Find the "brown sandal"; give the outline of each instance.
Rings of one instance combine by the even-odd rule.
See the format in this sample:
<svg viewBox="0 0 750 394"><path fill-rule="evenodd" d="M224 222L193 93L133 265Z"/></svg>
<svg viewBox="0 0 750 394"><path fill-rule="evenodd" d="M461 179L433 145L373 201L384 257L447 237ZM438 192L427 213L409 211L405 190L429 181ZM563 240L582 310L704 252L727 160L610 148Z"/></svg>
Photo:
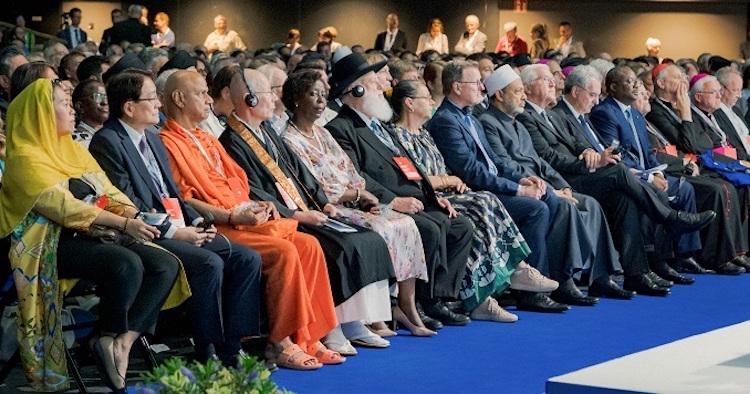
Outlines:
<svg viewBox="0 0 750 394"><path fill-rule="evenodd" d="M315 370L321 368L323 365L314 357L307 354L296 344L292 344L276 355L276 349L271 350L270 347L266 351L266 357L267 361L275 363L278 367L299 370Z"/></svg>
<svg viewBox="0 0 750 394"><path fill-rule="evenodd" d="M328 365L336 365L341 364L347 360L339 353L327 348L321 342L317 342L314 346L313 350L315 351L314 356L321 364ZM307 349L310 350L310 348Z"/></svg>

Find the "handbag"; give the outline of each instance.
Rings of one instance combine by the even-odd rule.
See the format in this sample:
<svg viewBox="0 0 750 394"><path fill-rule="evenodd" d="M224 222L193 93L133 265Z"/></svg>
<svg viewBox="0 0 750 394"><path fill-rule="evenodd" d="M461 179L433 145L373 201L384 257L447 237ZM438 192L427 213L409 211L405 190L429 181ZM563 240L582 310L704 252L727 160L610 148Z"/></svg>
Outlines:
<svg viewBox="0 0 750 394"><path fill-rule="evenodd" d="M123 246L129 246L138 242L128 234L116 228L95 224L91 224L86 231L77 231L75 234L97 240L105 244L111 244ZM70 178L68 185L71 194L77 199L91 204L102 196L97 195L96 191L91 184L81 178Z"/></svg>

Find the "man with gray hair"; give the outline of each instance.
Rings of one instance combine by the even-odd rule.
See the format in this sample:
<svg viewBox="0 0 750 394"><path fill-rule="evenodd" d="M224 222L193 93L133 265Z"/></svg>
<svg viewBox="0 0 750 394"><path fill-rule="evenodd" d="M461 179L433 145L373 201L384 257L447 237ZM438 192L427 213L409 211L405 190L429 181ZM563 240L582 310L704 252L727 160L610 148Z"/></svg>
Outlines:
<svg viewBox="0 0 750 394"><path fill-rule="evenodd" d="M214 19L214 24L215 30L208 35L204 43L204 45L210 53L218 51L229 53L235 48L243 51L247 50L247 46L245 45L237 32L233 30L228 30L227 25L227 18L222 15L217 15Z"/></svg>
<svg viewBox="0 0 750 394"><path fill-rule="evenodd" d="M505 33L499 40L494 53L506 52L511 56L522 53L528 53L528 46L525 40L521 36L517 34L517 23L510 21L504 24L504 29Z"/></svg>
<svg viewBox="0 0 750 394"><path fill-rule="evenodd" d="M525 104L536 105L526 102L525 90L544 91L547 97L554 99L554 81L546 66L538 65L529 72L524 69L525 82L506 64L494 72L484 81L492 106L479 118L487 134L488 141L496 154L515 166L516 170L529 176L538 176L549 184L547 194L554 195L559 199L557 215L553 219L547 237L551 278L560 282L560 288L552 293L552 298L559 302L575 305L590 306L598 302L596 298L583 295L576 286L572 277L576 270L590 269L590 282L609 283L611 273L620 273L622 269L609 232L604 214L596 200L586 195L574 192L570 184L548 163L537 154L528 131L517 117L524 113ZM539 111L544 115L543 108L538 106Z"/></svg>
<svg viewBox="0 0 750 394"><path fill-rule="evenodd" d="M558 200L552 193L547 193L546 183L537 176L527 176L516 170L513 165L494 153L488 141L481 123L471 113L470 108L482 102L483 85L477 63L468 61L452 61L445 66L442 76L444 99L434 116L426 126L444 157L448 169L473 189L488 191L497 195L520 229L533 253L525 260L544 275L550 275L546 239L550 222L557 212ZM562 312L570 308L566 305L555 302L544 293L518 292L517 309L547 312Z"/></svg>
<svg viewBox="0 0 750 394"><path fill-rule="evenodd" d="M722 87L720 110L714 113L718 124L726 133L730 144L737 149L737 158L746 161L750 160L750 133L746 122L743 116L736 107L736 105L740 99L743 86L742 74L730 67L725 67L716 72L715 75Z"/></svg>
<svg viewBox="0 0 750 394"><path fill-rule="evenodd" d="M127 41L131 43L140 43L147 47L151 47L151 31L149 27L141 24L140 19L143 6L137 4L133 4L129 6L127 14L128 18L126 20L115 23L112 28L110 42L112 44L119 44L123 41Z"/></svg>
<svg viewBox="0 0 750 394"><path fill-rule="evenodd" d="M28 61L21 50L14 46L8 46L0 50L0 115L4 121L10 100L11 74L20 66L28 63Z"/></svg>
<svg viewBox="0 0 750 394"><path fill-rule="evenodd" d="M474 53L481 53L485 51L487 38L486 34L480 31L479 30L480 23L479 19L476 15L470 14L465 19L465 23L466 31L461 36L454 48L455 52L468 56Z"/></svg>

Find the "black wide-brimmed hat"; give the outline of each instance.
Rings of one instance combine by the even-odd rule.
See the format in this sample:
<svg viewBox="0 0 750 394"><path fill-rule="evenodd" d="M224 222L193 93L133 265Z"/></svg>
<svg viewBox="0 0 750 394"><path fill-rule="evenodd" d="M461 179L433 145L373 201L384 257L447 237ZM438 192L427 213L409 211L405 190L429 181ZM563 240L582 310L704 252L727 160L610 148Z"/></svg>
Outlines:
<svg viewBox="0 0 750 394"><path fill-rule="evenodd" d="M333 99L338 98L351 83L369 72L377 72L385 66L387 62L383 61L370 65L361 54L354 52L341 59L332 66L332 76L330 80L331 89L329 93L329 98Z"/></svg>
<svg viewBox="0 0 750 394"><path fill-rule="evenodd" d="M103 74L102 78L105 83L112 77L126 70L131 69L135 69L143 71L148 70L145 64L135 53L126 54L113 65L108 71Z"/></svg>

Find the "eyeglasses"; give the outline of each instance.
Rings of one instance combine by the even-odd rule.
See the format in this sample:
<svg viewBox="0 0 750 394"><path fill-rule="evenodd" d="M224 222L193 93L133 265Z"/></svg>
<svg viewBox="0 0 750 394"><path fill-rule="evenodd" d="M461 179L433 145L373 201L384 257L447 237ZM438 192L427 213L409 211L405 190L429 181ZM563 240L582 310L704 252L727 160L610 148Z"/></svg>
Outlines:
<svg viewBox="0 0 750 394"><path fill-rule="evenodd" d="M470 84L475 85L479 88L483 87L482 86L482 81L456 81L456 83Z"/></svg>
<svg viewBox="0 0 750 394"><path fill-rule="evenodd" d="M580 86L575 86L575 87L584 91L588 94L589 98L594 99L599 99L600 95L600 93L598 92L593 92L589 91L585 88Z"/></svg>
<svg viewBox="0 0 750 394"><path fill-rule="evenodd" d="M277 89L279 89L283 87L283 85L273 85L275 86L271 86L271 88L272 90Z"/></svg>
<svg viewBox="0 0 750 394"><path fill-rule="evenodd" d="M529 82L530 84L541 80L542 81L549 84L550 83L555 83L555 81L553 77L549 76L544 76L546 77L538 78L537 78Z"/></svg>
<svg viewBox="0 0 750 394"><path fill-rule="evenodd" d="M722 91L728 91L735 95L736 96L741 96L741 90L730 89L730 88L725 85L722 84Z"/></svg>
<svg viewBox="0 0 750 394"><path fill-rule="evenodd" d="M106 94L100 93L96 92L98 93L94 93L88 96L87 97L91 98L96 104L100 104L105 101L106 101L107 97Z"/></svg>
<svg viewBox="0 0 750 394"><path fill-rule="evenodd" d="M719 90L713 89L714 90L702 91L696 92L698 93L712 95L721 95L723 91L723 89L717 89Z"/></svg>
<svg viewBox="0 0 750 394"><path fill-rule="evenodd" d="M410 96L410 98L415 99L423 99L430 100L433 98L430 96Z"/></svg>
<svg viewBox="0 0 750 394"><path fill-rule="evenodd" d="M136 102L151 101L155 101L159 99L158 96L154 96L152 97L139 98L132 101Z"/></svg>

